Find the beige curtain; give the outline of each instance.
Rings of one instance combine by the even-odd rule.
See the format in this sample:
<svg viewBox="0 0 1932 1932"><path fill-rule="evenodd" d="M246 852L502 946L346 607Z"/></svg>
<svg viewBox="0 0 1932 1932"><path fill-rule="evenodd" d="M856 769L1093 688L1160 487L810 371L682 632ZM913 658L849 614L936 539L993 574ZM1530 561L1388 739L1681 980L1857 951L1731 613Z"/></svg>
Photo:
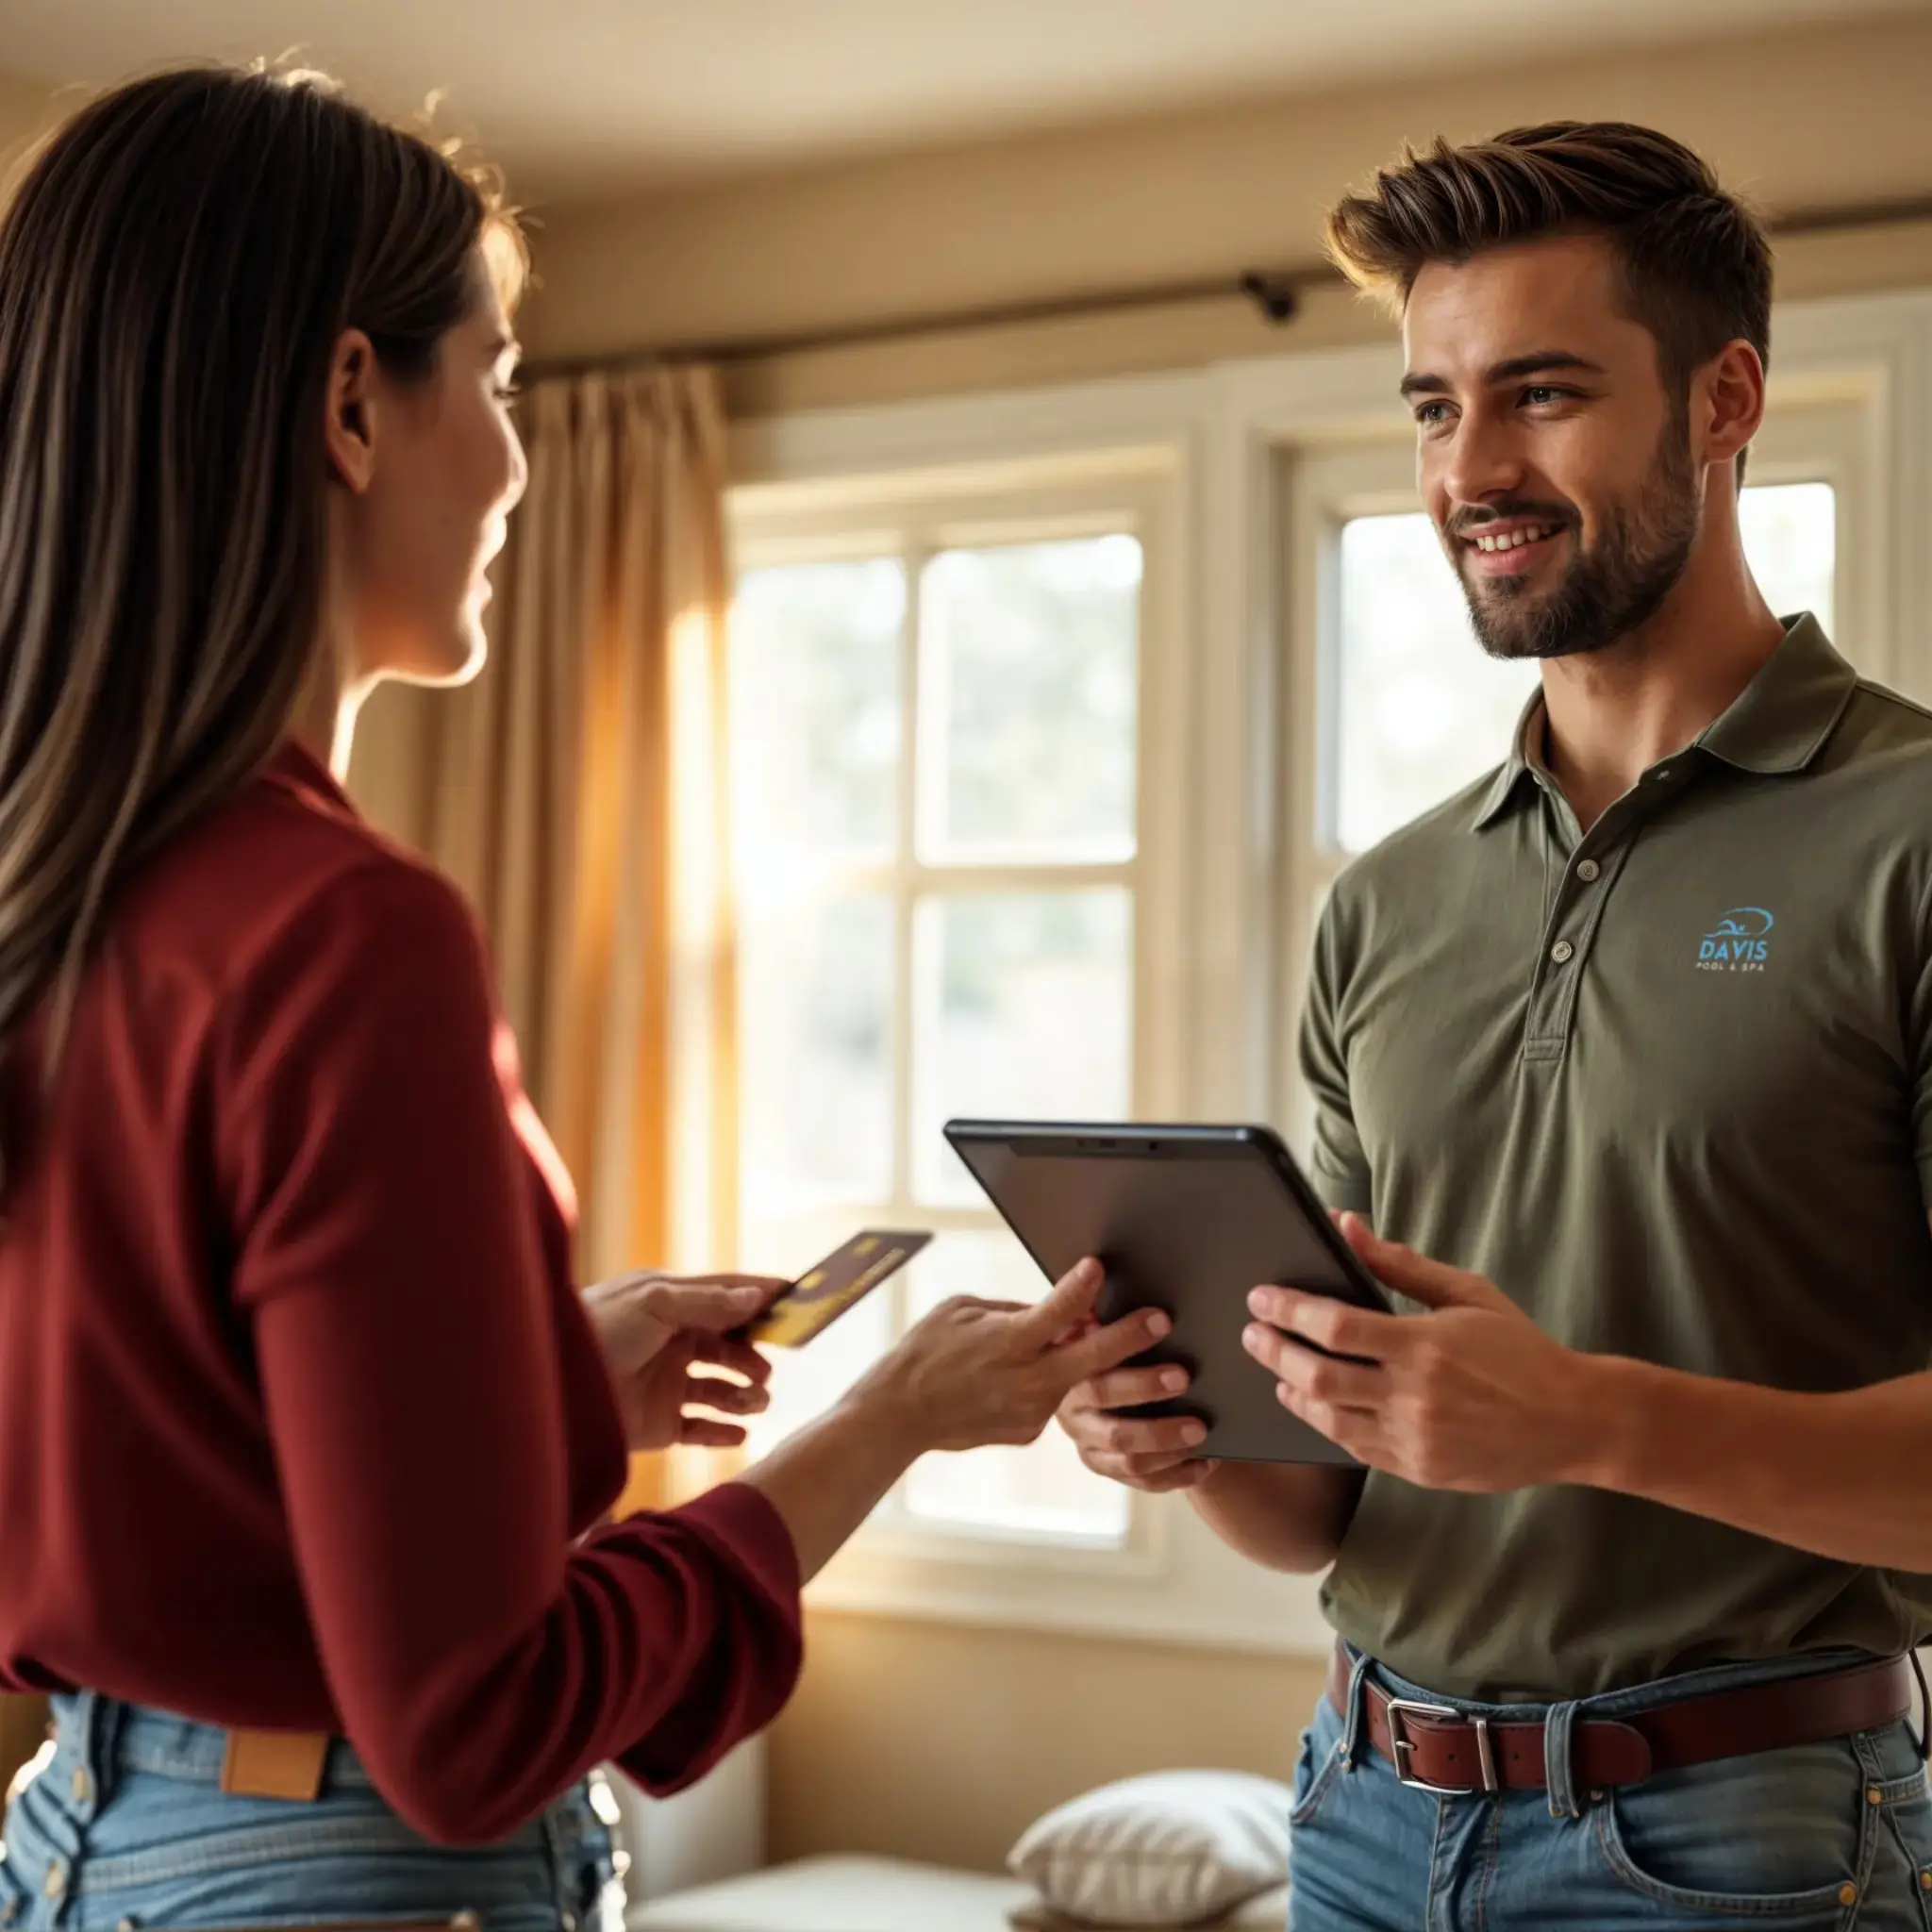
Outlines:
<svg viewBox="0 0 1932 1932"><path fill-rule="evenodd" d="M522 1044L527 1086L574 1174L580 1199L579 1269L585 1281L671 1260L674 1083L695 1079L710 1120L706 1251L723 1257L734 1216L732 958L723 872L724 622L728 594L723 511L724 428L715 377L706 369L661 369L535 383L523 413L530 482L496 575L490 667L465 692L435 695L425 729L427 847L471 895L491 935L507 1010ZM629 1506L664 1501L674 1479L658 1459L635 1471Z"/></svg>

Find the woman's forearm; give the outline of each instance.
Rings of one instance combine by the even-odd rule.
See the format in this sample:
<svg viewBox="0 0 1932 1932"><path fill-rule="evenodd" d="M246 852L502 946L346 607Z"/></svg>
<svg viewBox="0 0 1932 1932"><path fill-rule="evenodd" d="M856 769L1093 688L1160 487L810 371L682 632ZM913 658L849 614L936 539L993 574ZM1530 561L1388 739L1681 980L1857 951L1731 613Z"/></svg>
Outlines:
<svg viewBox="0 0 1932 1932"><path fill-rule="evenodd" d="M853 1535L928 1444L911 1411L894 1400L891 1391L861 1386L834 1408L800 1429L740 1478L761 1492L788 1525L796 1553L802 1583L812 1579Z"/></svg>

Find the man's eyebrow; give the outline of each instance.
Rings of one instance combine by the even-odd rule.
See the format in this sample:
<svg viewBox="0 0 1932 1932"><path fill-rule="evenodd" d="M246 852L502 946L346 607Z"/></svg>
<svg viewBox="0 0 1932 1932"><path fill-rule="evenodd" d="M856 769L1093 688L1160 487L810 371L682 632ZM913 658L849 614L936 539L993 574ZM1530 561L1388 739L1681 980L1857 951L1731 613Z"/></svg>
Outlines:
<svg viewBox="0 0 1932 1932"><path fill-rule="evenodd" d="M1602 365L1574 352L1540 349L1495 363L1483 373L1484 387L1492 387L1534 375L1566 372L1602 375L1607 373ZM1404 376L1399 391L1405 401L1419 395L1449 394L1451 386L1445 378L1426 373L1413 372Z"/></svg>

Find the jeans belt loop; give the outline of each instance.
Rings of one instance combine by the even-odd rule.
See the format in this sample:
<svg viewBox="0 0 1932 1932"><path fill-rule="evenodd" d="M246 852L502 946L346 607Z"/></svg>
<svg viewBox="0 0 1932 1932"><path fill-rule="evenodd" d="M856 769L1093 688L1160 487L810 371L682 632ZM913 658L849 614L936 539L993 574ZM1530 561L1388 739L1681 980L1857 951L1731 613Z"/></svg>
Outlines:
<svg viewBox="0 0 1932 1932"><path fill-rule="evenodd" d="M1552 1818L1580 1818L1582 1814L1574 1785L1573 1755L1574 1727L1579 1707L1575 1701L1565 1701L1551 1706L1546 1713L1544 1746L1545 1773L1549 1812Z"/></svg>
<svg viewBox="0 0 1932 1932"><path fill-rule="evenodd" d="M1918 1650L1914 1649L1907 1653L1920 1695L1919 1735L1911 1738L1923 1764L1932 1760L1932 1688L1928 1688L1925 1670ZM1907 1719L1907 1734L1911 1736L1911 1725Z"/></svg>
<svg viewBox="0 0 1932 1932"><path fill-rule="evenodd" d="M1366 1653L1355 1653L1349 1681L1343 1734L1338 1745L1344 1772L1353 1773L1357 1768L1363 1730L1362 1716L1366 1697L1365 1686L1372 1660Z"/></svg>

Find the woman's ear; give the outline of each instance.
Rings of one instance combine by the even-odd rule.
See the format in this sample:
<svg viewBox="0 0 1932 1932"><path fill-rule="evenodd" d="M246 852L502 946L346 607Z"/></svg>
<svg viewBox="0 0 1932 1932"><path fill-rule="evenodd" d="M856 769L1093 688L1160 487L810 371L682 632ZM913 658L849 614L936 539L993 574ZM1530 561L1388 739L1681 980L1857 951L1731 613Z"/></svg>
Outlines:
<svg viewBox="0 0 1932 1932"><path fill-rule="evenodd" d="M375 462L377 401L375 395L376 360L372 341L362 331L351 329L339 339L330 361L325 399L325 445L334 478L358 495L366 492L373 481Z"/></svg>

